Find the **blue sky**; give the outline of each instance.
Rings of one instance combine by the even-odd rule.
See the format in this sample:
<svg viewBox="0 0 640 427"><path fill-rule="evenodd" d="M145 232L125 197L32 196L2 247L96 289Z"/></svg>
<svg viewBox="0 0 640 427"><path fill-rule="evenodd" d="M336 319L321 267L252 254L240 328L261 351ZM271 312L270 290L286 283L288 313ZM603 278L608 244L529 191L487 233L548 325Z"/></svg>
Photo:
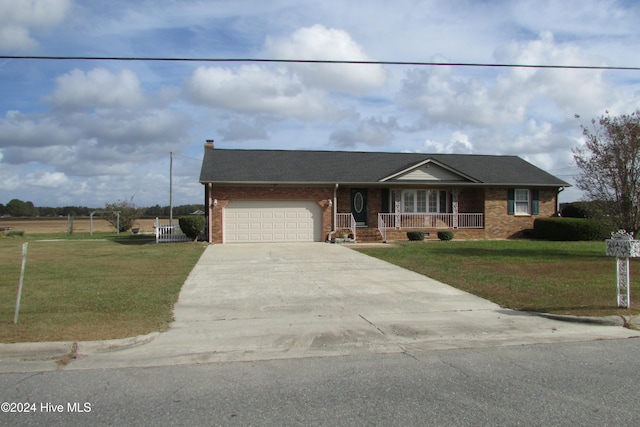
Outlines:
<svg viewBox="0 0 640 427"><path fill-rule="evenodd" d="M204 140L214 139L218 148L259 148L517 155L571 183L577 173L571 149L582 145L581 126L607 110L613 114L629 113L640 107L640 71L625 71L311 64L44 60L0 59L0 204L16 198L42 206L79 205L97 207L119 200L131 200L140 206L169 204L169 151L174 151L174 204L202 203L202 189L198 180ZM640 2L607 0L399 1L205 0L22 0L0 0L0 55L132 57L309 59L421 62L510 63L639 67ZM562 201L580 200L582 194L575 187L562 193Z"/></svg>

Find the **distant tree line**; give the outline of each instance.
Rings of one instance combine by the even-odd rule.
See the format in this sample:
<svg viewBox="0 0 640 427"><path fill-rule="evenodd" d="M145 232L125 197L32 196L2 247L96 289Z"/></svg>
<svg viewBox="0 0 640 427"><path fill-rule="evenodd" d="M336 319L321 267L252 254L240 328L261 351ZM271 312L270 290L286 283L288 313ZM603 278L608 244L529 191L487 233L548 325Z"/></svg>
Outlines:
<svg viewBox="0 0 640 427"><path fill-rule="evenodd" d="M37 207L30 201L26 202L18 199L13 199L5 205L0 203L0 216L25 217L51 217L66 216L70 215L76 217L89 216L91 212L105 210L105 207L95 208L80 206L48 207ZM170 217L170 207L166 206L154 205L156 206L138 208L137 217ZM173 206L173 215L176 217L190 214L199 210L204 211L204 205L200 204L193 204L189 205Z"/></svg>

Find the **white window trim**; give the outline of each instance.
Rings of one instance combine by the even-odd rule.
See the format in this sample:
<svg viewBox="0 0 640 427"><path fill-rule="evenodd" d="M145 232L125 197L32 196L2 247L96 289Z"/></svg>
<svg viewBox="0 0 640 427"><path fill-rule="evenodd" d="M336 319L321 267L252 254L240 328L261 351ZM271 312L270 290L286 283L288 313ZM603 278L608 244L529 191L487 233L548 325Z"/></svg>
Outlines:
<svg viewBox="0 0 640 427"><path fill-rule="evenodd" d="M531 191L528 189L514 189L514 216L532 216L531 201ZM522 196L522 194L526 194L526 200L519 200L518 197L519 192ZM525 210L523 211L519 211L519 207Z"/></svg>
<svg viewBox="0 0 640 427"><path fill-rule="evenodd" d="M435 214L439 213L441 208L440 192L446 190L440 189L402 189L401 192L401 206L403 210L402 213L414 213ZM426 212L417 212L418 201L417 194L419 192L425 192L426 202ZM413 210L409 211L405 210L405 194L410 192L413 196L412 206L413 204ZM430 211L430 205L429 194L432 192L436 194L436 203L435 210Z"/></svg>

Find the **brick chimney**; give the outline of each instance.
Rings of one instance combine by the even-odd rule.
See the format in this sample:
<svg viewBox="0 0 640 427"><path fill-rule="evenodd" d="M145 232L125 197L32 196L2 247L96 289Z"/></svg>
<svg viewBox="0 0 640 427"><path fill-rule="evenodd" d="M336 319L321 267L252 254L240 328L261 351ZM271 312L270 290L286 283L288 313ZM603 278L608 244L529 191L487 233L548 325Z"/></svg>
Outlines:
<svg viewBox="0 0 640 427"><path fill-rule="evenodd" d="M214 140L212 139L206 140L206 143L204 145L205 149L214 149Z"/></svg>

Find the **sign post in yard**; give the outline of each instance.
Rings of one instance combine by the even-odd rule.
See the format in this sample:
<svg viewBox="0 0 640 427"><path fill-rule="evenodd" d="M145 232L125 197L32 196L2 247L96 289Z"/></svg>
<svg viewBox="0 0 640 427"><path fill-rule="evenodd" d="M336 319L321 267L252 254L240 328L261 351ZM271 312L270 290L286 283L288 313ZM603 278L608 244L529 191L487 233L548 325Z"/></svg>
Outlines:
<svg viewBox="0 0 640 427"><path fill-rule="evenodd" d="M617 258L616 267L617 293L617 301L618 307L627 308L631 306L630 283L630 271L629 258L640 257L640 240L634 240L632 233L627 233L624 229L617 232L613 232L610 239L606 240L607 247L606 254Z"/></svg>
<svg viewBox="0 0 640 427"><path fill-rule="evenodd" d="M15 312L14 317L14 324L18 323L19 310L22 290L23 284L24 273L26 265L26 259L27 255L28 243L25 242L22 247L22 263L18 289Z"/></svg>

